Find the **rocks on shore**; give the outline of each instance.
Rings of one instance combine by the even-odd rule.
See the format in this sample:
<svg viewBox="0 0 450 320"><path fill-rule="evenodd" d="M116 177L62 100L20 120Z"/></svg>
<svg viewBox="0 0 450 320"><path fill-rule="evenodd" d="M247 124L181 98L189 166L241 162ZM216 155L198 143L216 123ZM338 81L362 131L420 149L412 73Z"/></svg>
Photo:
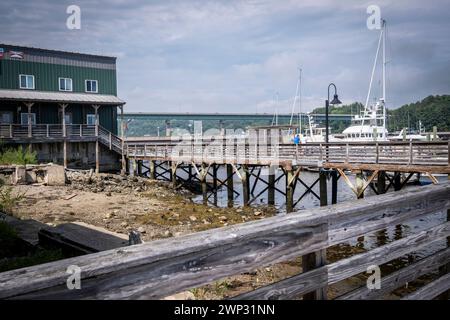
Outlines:
<svg viewBox="0 0 450 320"><path fill-rule="evenodd" d="M150 181L144 178L129 176L124 176L112 174L100 174L96 175L91 171L71 171L66 172L67 179L72 189L89 191L94 193L105 192L107 196L111 196L114 193L137 193L147 191L150 185Z"/></svg>

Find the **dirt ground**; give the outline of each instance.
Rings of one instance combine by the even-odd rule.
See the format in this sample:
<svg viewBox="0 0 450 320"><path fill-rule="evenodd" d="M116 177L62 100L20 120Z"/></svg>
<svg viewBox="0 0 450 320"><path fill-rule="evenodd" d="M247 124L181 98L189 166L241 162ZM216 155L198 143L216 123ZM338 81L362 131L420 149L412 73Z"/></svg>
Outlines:
<svg viewBox="0 0 450 320"><path fill-rule="evenodd" d="M22 202L14 208L13 213L16 217L34 219L52 226L73 221L80 221L104 228L115 232L127 234L132 229L139 230L144 241L175 236L202 230L263 218L275 214L275 208L223 208L207 207L201 204L192 203L191 198L171 189L167 184L155 181L151 185L147 191L126 193L96 192L75 189L70 186L23 185L14 187L14 192L26 195Z"/></svg>

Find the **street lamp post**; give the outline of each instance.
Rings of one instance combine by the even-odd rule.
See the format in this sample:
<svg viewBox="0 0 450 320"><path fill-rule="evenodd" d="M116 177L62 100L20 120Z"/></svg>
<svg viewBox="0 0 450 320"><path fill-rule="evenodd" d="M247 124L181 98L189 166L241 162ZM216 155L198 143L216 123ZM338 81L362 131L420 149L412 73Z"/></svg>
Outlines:
<svg viewBox="0 0 450 320"><path fill-rule="evenodd" d="M326 134L325 141L328 145L329 141L329 105L338 105L342 103L339 99L338 97L336 85L333 83L331 83L328 87L328 98L325 103L325 116ZM330 89L333 85L335 92L333 100L330 103Z"/></svg>

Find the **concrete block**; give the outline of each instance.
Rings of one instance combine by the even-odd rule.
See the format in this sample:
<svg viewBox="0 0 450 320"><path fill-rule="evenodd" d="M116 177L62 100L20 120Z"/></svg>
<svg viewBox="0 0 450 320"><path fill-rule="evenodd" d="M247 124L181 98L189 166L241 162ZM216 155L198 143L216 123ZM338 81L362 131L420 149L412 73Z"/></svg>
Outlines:
<svg viewBox="0 0 450 320"><path fill-rule="evenodd" d="M26 182L29 183L36 183L37 181L37 176L35 171L33 170L26 170Z"/></svg>
<svg viewBox="0 0 450 320"><path fill-rule="evenodd" d="M26 167L24 166L16 166L15 171L12 177L12 184L16 185L19 184L26 184Z"/></svg>
<svg viewBox="0 0 450 320"><path fill-rule="evenodd" d="M53 165L47 167L47 171L45 179L45 183L50 186L60 186L65 185L66 181L66 179L65 170L63 166Z"/></svg>

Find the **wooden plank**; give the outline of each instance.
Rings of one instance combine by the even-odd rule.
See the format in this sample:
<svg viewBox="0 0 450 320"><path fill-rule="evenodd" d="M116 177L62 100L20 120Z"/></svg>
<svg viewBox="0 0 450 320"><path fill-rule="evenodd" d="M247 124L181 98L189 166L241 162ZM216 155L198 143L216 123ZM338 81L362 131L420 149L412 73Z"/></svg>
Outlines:
<svg viewBox="0 0 450 320"><path fill-rule="evenodd" d="M448 273L443 276L432 282L424 286L412 293L402 299L403 300L430 300L445 292L450 289L450 273Z"/></svg>
<svg viewBox="0 0 450 320"><path fill-rule="evenodd" d="M408 165L376 164L363 164L329 163L324 163L323 166L324 168L335 169L339 168L345 170L359 170L374 171L372 170L386 171L395 172L393 171L402 172L408 172L406 173L415 172L419 172L423 173L427 172L432 173L450 173L450 166L447 164L429 166L421 165L414 165L408 166Z"/></svg>
<svg viewBox="0 0 450 320"><path fill-rule="evenodd" d="M365 286L362 287L347 293L337 298L337 300L352 300L375 299L380 297L416 279L421 276L434 271L439 267L449 261L450 257L450 249L447 248L410 265L386 276L382 277L380 287L380 289L374 290L370 290Z"/></svg>
<svg viewBox="0 0 450 320"><path fill-rule="evenodd" d="M321 287L325 284L331 285L362 272L365 272L368 266L375 264L380 265L409 253L420 249L444 238L450 233L450 223L446 223L393 242L364 253L356 255L351 257L317 269L291 277L275 283L235 297L234 299L268 299L272 300L279 299L291 299Z"/></svg>
<svg viewBox="0 0 450 320"><path fill-rule="evenodd" d="M0 299L46 289L48 295L59 294L63 297L124 298L131 298L149 294L152 298L210 282L228 276L248 271L260 266L283 261L323 249L338 241L362 232L379 228L395 215L408 215L411 210L426 211L426 205L437 202L448 205L450 200L450 182L371 198L359 201L343 203L330 207L323 207L279 217L275 217L169 239L155 241L144 244L58 261L53 263L0 273ZM328 226L333 230L348 228L352 221L362 221L364 215L370 219L381 214L386 215L387 219L381 218L378 225L371 223L367 229L353 230L340 237L335 234L329 241L327 232ZM74 263L82 269L83 289L68 292L65 285L67 279L66 268ZM44 295L38 292L35 297Z"/></svg>

